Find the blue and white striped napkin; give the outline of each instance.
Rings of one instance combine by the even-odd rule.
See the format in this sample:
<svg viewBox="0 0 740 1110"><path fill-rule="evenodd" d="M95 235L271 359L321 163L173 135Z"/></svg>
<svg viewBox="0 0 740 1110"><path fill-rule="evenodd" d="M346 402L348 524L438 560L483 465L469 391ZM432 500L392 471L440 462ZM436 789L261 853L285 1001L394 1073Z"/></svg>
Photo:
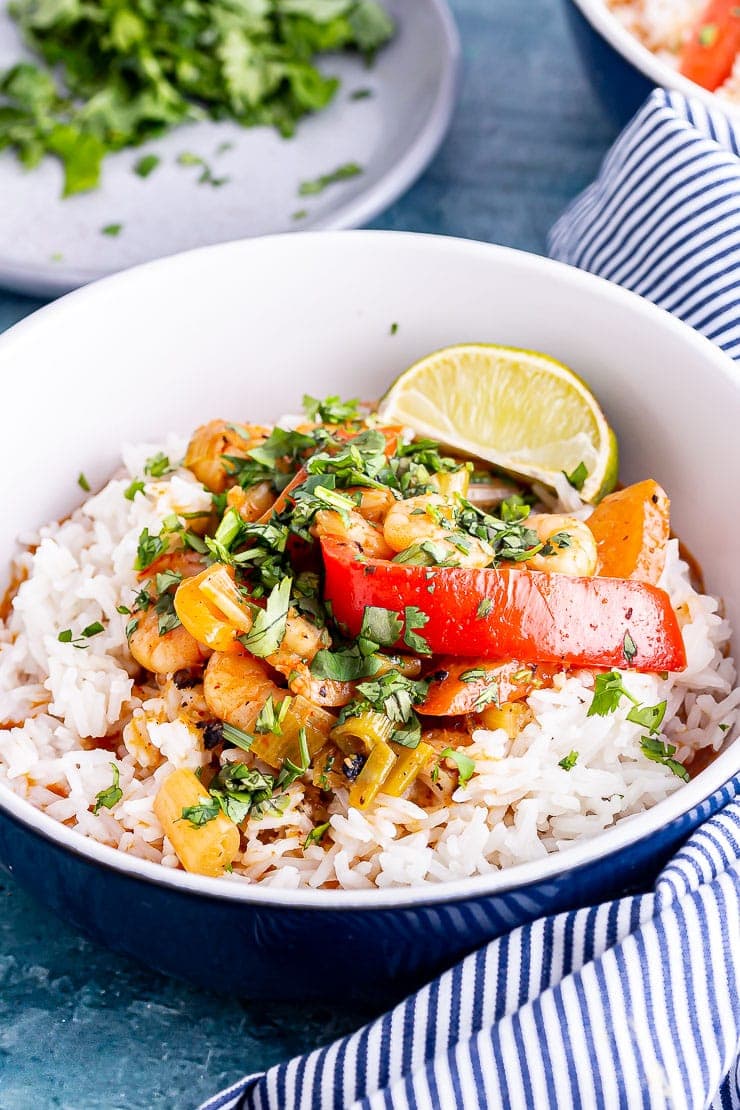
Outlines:
<svg viewBox="0 0 740 1110"><path fill-rule="evenodd" d="M617 140L604 161L598 179L573 202L553 227L548 244L552 257L608 279L635 292L671 312L718 344L729 356L740 360L740 131L722 113L674 91L656 90Z"/></svg>
<svg viewBox="0 0 740 1110"><path fill-rule="evenodd" d="M373 1023L334 1044L247 1078L203 1104L202 1110L488 1110L495 1108L650 1108L739 1110L740 1106L740 776L723 788L724 807L697 832L661 874L653 892L539 920L489 944ZM740 139L724 116L672 92L655 91L607 156L597 181L569 207L553 229L550 246L553 256L616 281L680 316L740 361Z"/></svg>

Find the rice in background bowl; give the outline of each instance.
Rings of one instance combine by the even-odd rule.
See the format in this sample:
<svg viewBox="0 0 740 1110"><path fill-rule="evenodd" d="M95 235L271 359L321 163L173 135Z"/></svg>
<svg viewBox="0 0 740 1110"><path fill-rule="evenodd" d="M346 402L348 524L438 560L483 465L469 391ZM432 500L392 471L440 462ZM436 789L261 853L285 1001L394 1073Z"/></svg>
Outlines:
<svg viewBox="0 0 740 1110"><path fill-rule="evenodd" d="M720 91L712 92L684 76L678 69L677 56L682 36L686 34L691 14L703 9L699 0L563 0L565 12L579 56L591 85L611 118L620 126L626 126L656 86L676 90L708 107L724 111L733 121L740 116L738 101L737 66Z"/></svg>

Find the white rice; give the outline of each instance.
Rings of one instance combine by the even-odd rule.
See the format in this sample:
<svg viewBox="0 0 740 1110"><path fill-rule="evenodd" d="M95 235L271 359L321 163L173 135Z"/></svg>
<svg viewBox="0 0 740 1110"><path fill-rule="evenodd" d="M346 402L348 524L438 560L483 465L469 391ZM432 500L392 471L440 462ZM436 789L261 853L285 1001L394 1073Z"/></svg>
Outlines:
<svg viewBox="0 0 740 1110"><path fill-rule="evenodd" d="M607 5L621 24L651 51L674 69L678 69L680 53L706 8L706 0L606 0ZM729 102L740 104L740 58L737 58L733 72L724 84L714 94Z"/></svg>
<svg viewBox="0 0 740 1110"><path fill-rule="evenodd" d="M180 865L153 812L153 800L162 781L177 767L197 767L206 761L199 731L187 720L178 691L135 691L121 606L130 606L138 587L133 566L139 534L144 526L156 534L167 515L208 509L211 498L186 469L149 484L131 502L122 496L132 477L141 475L144 460L161 448L171 458L182 458L185 444L174 439L161 446L145 445L124 451L126 475L113 480L62 524L54 524L23 540L36 548L19 556L16 571L24 579L15 596L8 621L0 627L0 776L11 789L56 819L120 850L173 867ZM336 886L351 889L436 883L487 872L542 857L595 834L667 797L683 784L667 767L646 760L639 745L644 729L627 721L627 701L609 717L588 717L594 676L583 671L559 677L552 688L539 690L528 699L535 718L512 744L503 731L476 731L469 751L477 772L446 806L426 811L406 799L383 796L369 812L348 811L346 793L339 790L330 806L331 829L320 845L302 847L312 827L299 782L290 787L291 803L283 814L249 823L244 851L234 865L233 879L286 888ZM689 762L698 749L718 749L739 717L740 697L733 661L726 654L729 630L714 599L695 592L675 541L670 541L662 583L680 616L688 659L687 671L674 677L625 673L625 686L645 705L668 699L666 737L677 746L676 758ZM92 813L97 793L112 785L111 761L118 767L123 796L113 809ZM97 620L106 627L82 648L58 641L58 631L70 628L75 634ZM572 751L579 752L574 768L565 772L558 763Z"/></svg>

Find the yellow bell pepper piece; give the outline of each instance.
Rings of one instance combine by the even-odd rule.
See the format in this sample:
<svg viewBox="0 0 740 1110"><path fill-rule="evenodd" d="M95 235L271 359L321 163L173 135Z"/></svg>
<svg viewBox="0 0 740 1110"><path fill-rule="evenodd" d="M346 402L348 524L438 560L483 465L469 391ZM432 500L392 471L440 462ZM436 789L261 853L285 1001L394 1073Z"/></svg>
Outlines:
<svg viewBox="0 0 740 1110"><path fill-rule="evenodd" d="M450 497L457 493L465 497L468 491L472 467L469 464L455 471L442 471L431 476L431 481L443 496Z"/></svg>
<svg viewBox="0 0 740 1110"><path fill-rule="evenodd" d="M331 731L331 738L346 755L350 755L360 752L369 754L377 743L387 743L395 729L392 723L383 713L369 711L356 716L350 717Z"/></svg>
<svg viewBox="0 0 740 1110"><path fill-rule="evenodd" d="M417 776L435 756L435 751L430 745L422 741L414 750L397 745L393 746L397 756L396 761L381 788L383 793L399 798L413 782Z"/></svg>
<svg viewBox="0 0 740 1110"><path fill-rule="evenodd" d="M350 789L349 796L349 804L358 809L366 809L373 801L381 788L396 760L396 755L385 742L381 741L375 744L360 773Z"/></svg>
<svg viewBox="0 0 740 1110"><path fill-rule="evenodd" d="M289 759L297 766L301 766L301 754L299 740L300 729L305 728L307 750L311 759L325 745L329 734L336 722L336 718L321 708L314 705L300 694L291 697L290 703L281 725L281 734L277 735L273 733L256 734L250 751L270 766L280 770L285 759Z"/></svg>
<svg viewBox="0 0 740 1110"><path fill-rule="evenodd" d="M233 623L226 620L223 614L204 594L200 587L203 581L213 574L218 567L213 565L196 575L183 580L178 587L174 599L175 611L185 629L199 642L216 651L223 652L233 650L236 642L237 630Z"/></svg>
<svg viewBox="0 0 740 1110"><path fill-rule="evenodd" d="M199 576L198 588L208 601L241 633L249 633L253 624L253 615L236 586L234 569L223 564L214 564Z"/></svg>
<svg viewBox="0 0 740 1110"><path fill-rule="evenodd" d="M489 706L484 708L480 714L484 727L489 730L503 729L511 740L515 739L528 722L533 719L533 713L527 704L522 702L508 702L499 707Z"/></svg>
<svg viewBox="0 0 740 1110"><path fill-rule="evenodd" d="M187 818L183 818L183 810L196 806L213 804L213 800L193 772L186 769L180 769L173 772L161 785L154 801L154 811L185 870L194 873L215 877L222 876L227 868L239 854L240 836L237 826L222 812L208 822L196 827Z"/></svg>

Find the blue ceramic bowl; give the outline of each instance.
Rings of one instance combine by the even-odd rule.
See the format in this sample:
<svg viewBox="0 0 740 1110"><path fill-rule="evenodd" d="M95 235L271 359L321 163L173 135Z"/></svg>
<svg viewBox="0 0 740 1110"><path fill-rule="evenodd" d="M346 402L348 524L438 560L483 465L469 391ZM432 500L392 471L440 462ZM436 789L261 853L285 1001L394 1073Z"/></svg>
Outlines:
<svg viewBox="0 0 740 1110"><path fill-rule="evenodd" d="M721 107L727 113L740 117L740 111L717 99L713 94L680 75L677 71L657 57L625 30L606 5L605 0L565 0L565 10L579 54L591 84L614 121L621 125L627 124L654 87L672 88L704 101L708 106Z"/></svg>
<svg viewBox="0 0 740 1110"><path fill-rule="evenodd" d="M725 597L729 616L740 629L740 517L729 513L740 465L740 381L732 364L710 343L655 307L597 278L537 257L468 241L376 232L306 234L233 243L174 257L105 280L64 298L17 326L0 339L0 365L9 420L0 439L5 511L0 517L0 566L8 565L17 533L69 512L79 495L74 478L82 469L95 488L114 470L122 441L150 441L169 428L186 433L209 416L233 412L260 422L297 409L303 391L377 397L400 370L433 348L473 338L544 350L569 364L593 385L621 439L626 481L652 474L671 490L676 529L703 560L709 588ZM50 819L0 784L0 863L52 910L92 938L161 971L231 994L285 998L352 997L386 1003L494 936L543 914L591 903L647 883L686 835L736 791L726 783L740 772L740 740L730 740L714 762L664 802L563 853L502 872L434 887L369 891L283 891L176 872L103 846ZM54 465L28 458L28 428Z"/></svg>

